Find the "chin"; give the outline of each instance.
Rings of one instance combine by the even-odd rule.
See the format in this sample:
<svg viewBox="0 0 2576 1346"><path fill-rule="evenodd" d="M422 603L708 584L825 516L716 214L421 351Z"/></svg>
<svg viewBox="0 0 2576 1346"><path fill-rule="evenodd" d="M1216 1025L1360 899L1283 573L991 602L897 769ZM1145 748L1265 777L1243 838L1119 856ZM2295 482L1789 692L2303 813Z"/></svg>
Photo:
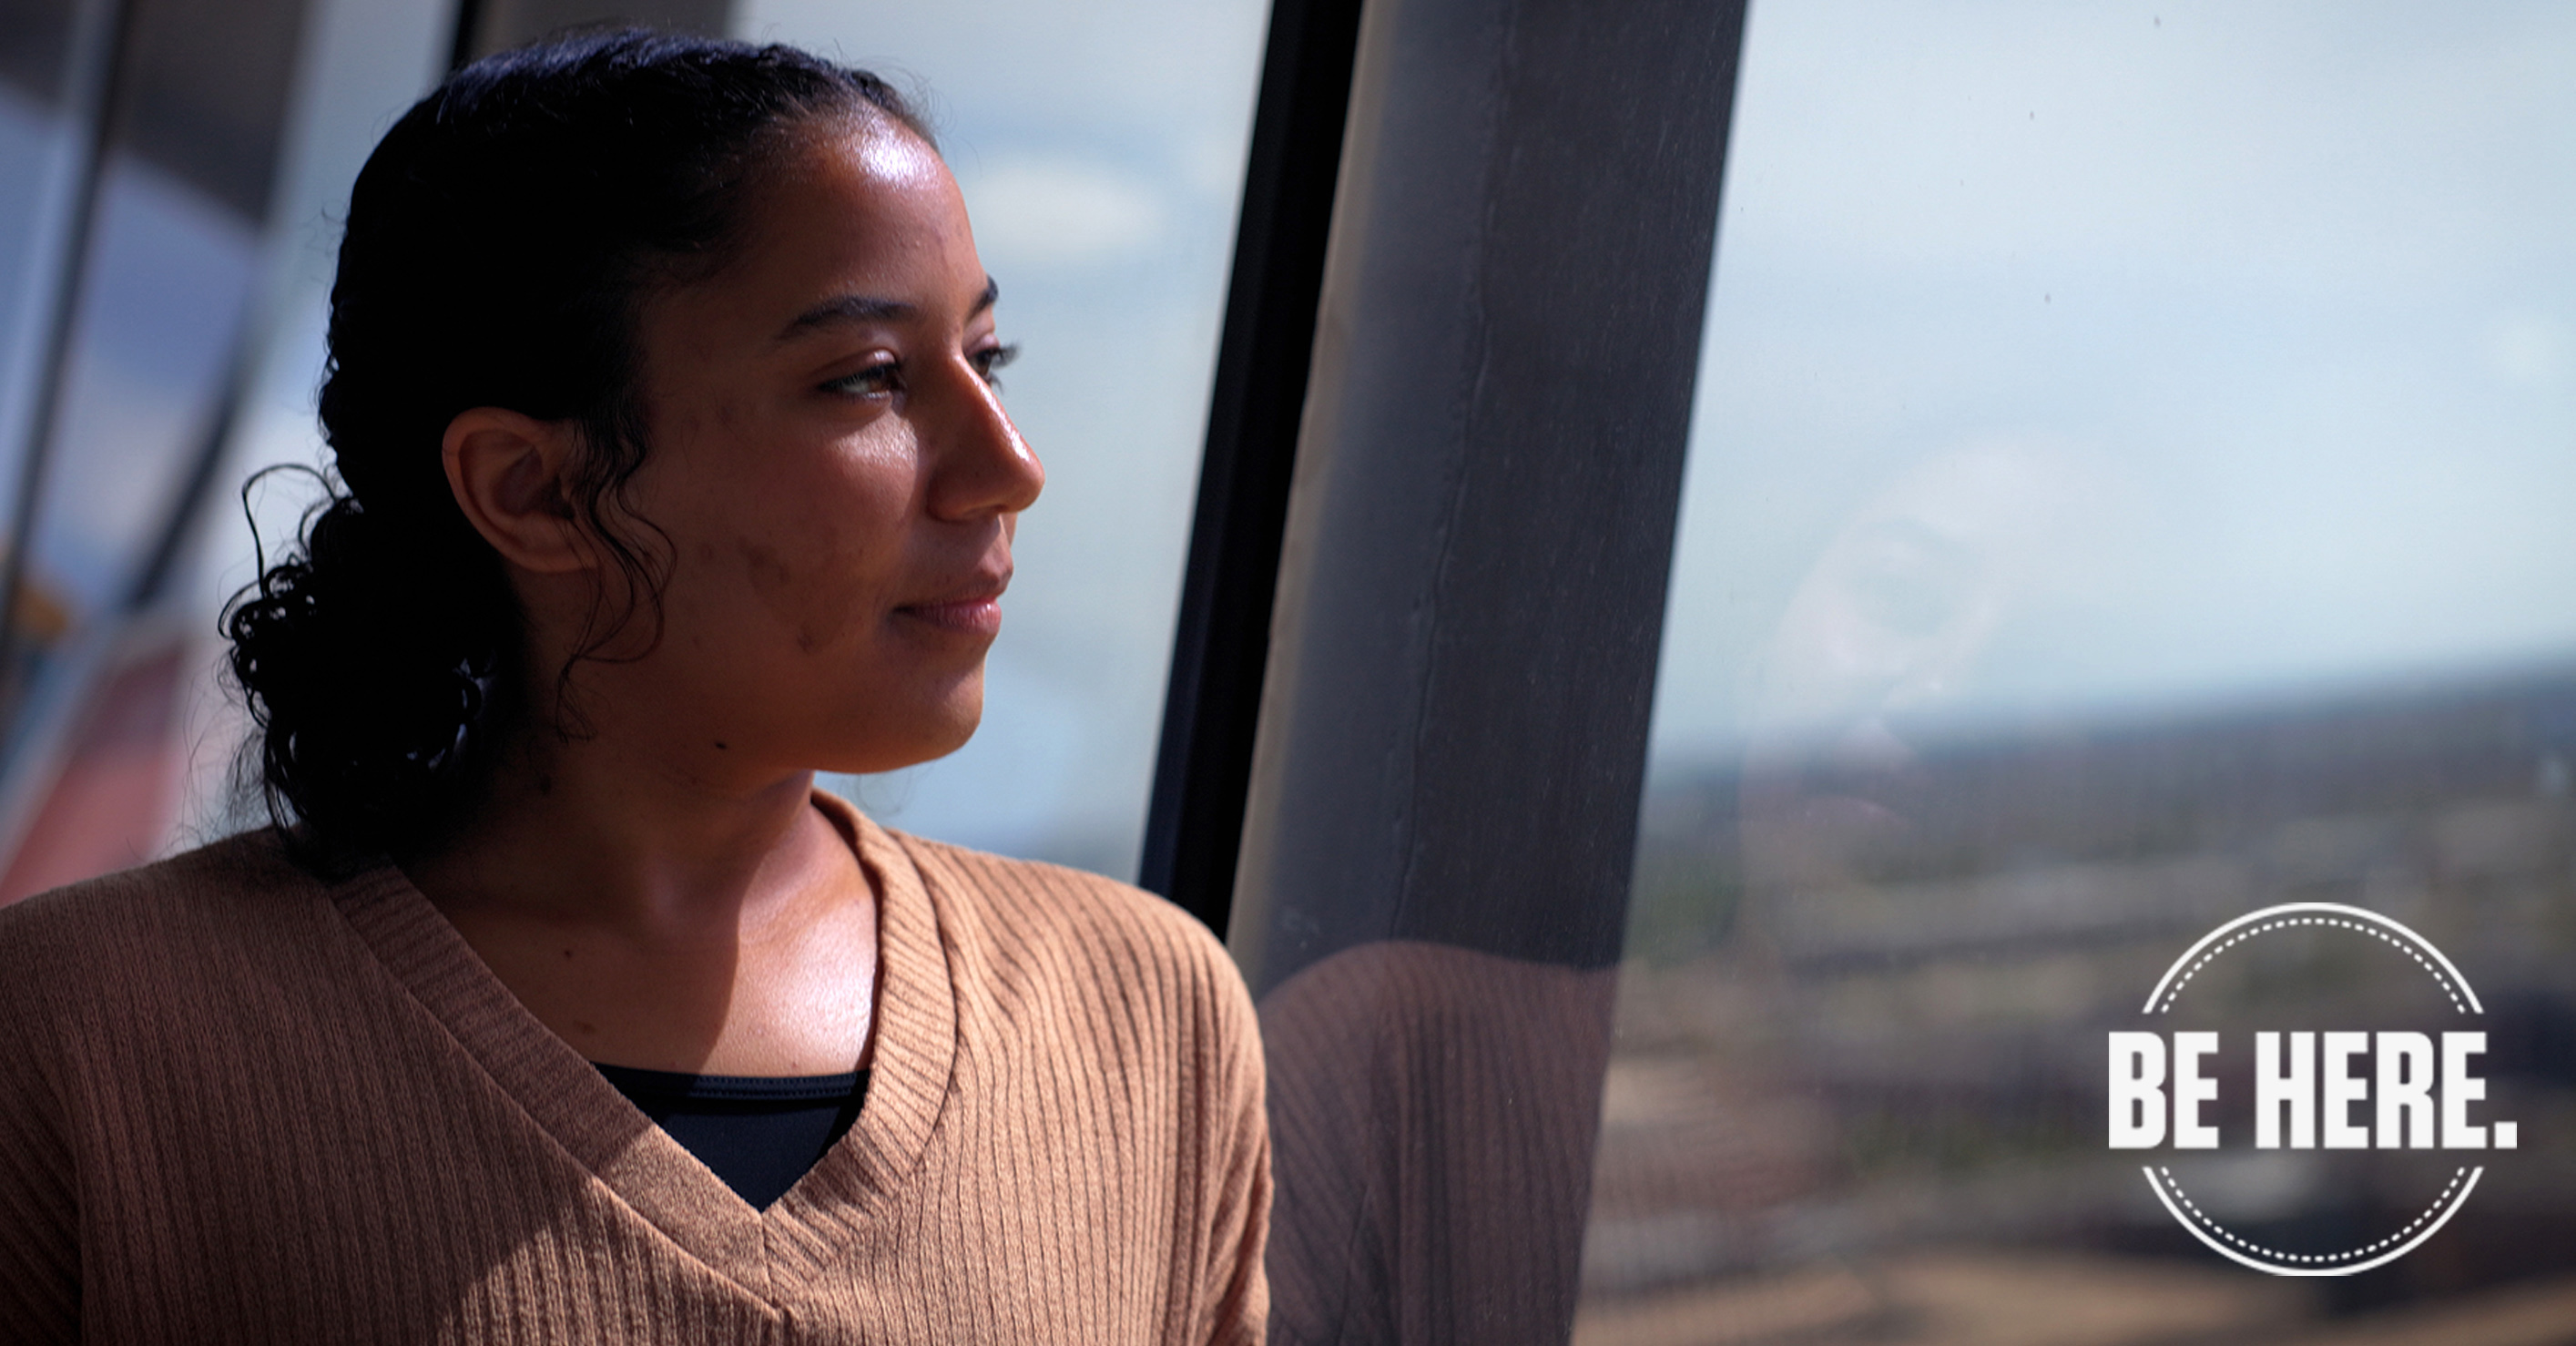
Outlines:
<svg viewBox="0 0 2576 1346"><path fill-rule="evenodd" d="M837 748L817 769L845 774L878 774L920 765L950 755L966 745L980 724L981 699L979 694L962 705L952 703L925 708L893 725L884 724L879 714L864 716L865 726L856 736L846 731L829 737Z"/></svg>

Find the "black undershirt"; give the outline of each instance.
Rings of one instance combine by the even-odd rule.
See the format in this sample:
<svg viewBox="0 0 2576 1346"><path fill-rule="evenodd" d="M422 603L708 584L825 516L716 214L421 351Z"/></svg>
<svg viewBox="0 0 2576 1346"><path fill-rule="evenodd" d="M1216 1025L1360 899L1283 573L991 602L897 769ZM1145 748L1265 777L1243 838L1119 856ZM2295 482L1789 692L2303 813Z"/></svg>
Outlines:
<svg viewBox="0 0 2576 1346"><path fill-rule="evenodd" d="M593 1063L603 1076L636 1106L754 1207L763 1210L795 1184L854 1124L865 1098L868 1070L833 1075L777 1078L684 1074Z"/></svg>

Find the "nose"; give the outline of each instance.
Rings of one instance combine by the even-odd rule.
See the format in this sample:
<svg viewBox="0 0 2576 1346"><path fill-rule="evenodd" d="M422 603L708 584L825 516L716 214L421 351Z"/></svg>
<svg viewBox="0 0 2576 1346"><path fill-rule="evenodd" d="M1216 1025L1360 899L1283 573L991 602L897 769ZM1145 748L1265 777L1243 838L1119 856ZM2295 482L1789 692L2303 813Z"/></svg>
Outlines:
<svg viewBox="0 0 2576 1346"><path fill-rule="evenodd" d="M949 372L946 415L922 430L937 437L928 509L936 518L964 520L1017 513L1035 502L1045 483L1045 469L1003 408L996 388L961 358Z"/></svg>

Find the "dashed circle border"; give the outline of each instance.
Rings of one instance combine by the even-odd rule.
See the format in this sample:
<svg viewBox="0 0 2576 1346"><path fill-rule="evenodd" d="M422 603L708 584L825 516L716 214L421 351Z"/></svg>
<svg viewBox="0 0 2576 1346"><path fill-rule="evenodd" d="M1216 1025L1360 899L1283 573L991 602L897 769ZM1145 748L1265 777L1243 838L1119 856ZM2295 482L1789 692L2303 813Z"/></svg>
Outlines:
<svg viewBox="0 0 2576 1346"><path fill-rule="evenodd" d="M2378 913L2338 903L2287 903L2259 910L2218 926L2174 961L2147 1000L2142 1013L2167 1014L2191 980L2221 953L2266 931L2295 927L2342 928L2377 938L2408 955L2432 977L2459 1014L2483 1014L2483 1007L2465 978L2431 942L2402 923ZM2431 1206L2396 1233L2355 1251L2333 1254L2293 1254L2266 1248L2242 1239L2192 1203L2168 1169L2148 1165L2141 1170L2151 1188L2177 1221L2215 1251L2249 1267L2283 1276L2341 1276L2387 1264L2432 1237L2461 1206L2486 1170L2462 1167ZM2368 1256L2401 1240L2406 1242L2367 1261L2344 1265L2323 1265Z"/></svg>
<svg viewBox="0 0 2576 1346"><path fill-rule="evenodd" d="M2259 933L2295 926L2327 926L2348 929L2378 938L2410 956L2432 976L2460 1013L2483 1013L2483 1007L2464 976L2429 941L2406 925L2378 913L2338 903L2307 902L2276 905L2253 912L2217 927L2175 960L2150 994L2141 1012L2168 1013L2186 983L2219 954Z"/></svg>
<svg viewBox="0 0 2576 1346"><path fill-rule="evenodd" d="M2463 1201L2482 1175L2484 1167L2459 1166L2441 1194L2424 1211L2397 1232L2360 1248L2333 1254L2297 1254L2269 1248L2241 1238L2192 1202L2168 1166L2142 1167L2171 1210L2176 1203L2209 1231L2248 1253L2270 1260L2264 1270L2289 1270L2293 1274L2340 1275L2362 1270L2403 1254L2422 1239L2408 1237L2431 1221L2421 1237L2429 1237ZM2323 1264L2345 1262L2374 1255L2404 1240L2406 1245L2364 1266L2328 1267ZM2296 1268L2280 1268L2275 1263L2303 1264Z"/></svg>
<svg viewBox="0 0 2576 1346"><path fill-rule="evenodd" d="M2418 949L2374 926L2328 916L2282 917L2240 930L2204 953L2177 979L2172 980L2161 1005L2153 1007L2153 1012L2168 1013L2183 990L2202 968L2228 949L2259 934L2282 928L2324 926L2351 930L2378 939L2411 958L2431 976L2459 1013L2469 1012L2452 977L2426 959Z"/></svg>

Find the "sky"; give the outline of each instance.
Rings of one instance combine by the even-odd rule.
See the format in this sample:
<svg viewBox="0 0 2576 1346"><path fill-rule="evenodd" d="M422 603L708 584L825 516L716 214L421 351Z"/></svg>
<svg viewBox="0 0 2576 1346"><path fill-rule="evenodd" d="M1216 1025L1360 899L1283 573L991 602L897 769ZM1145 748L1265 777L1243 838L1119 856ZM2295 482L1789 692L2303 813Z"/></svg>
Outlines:
<svg viewBox="0 0 2576 1346"><path fill-rule="evenodd" d="M2560 5L1872 3L1861 0L1756 0L1739 91L1658 699L1656 751L1664 770L1725 759L1752 732L1831 728L1814 688L1873 681L1967 735L2009 724L2035 706L2094 716L2148 716L2398 682L2415 684L2576 658L2576 254L2566 243L2576 199L2576 11Z"/></svg>

